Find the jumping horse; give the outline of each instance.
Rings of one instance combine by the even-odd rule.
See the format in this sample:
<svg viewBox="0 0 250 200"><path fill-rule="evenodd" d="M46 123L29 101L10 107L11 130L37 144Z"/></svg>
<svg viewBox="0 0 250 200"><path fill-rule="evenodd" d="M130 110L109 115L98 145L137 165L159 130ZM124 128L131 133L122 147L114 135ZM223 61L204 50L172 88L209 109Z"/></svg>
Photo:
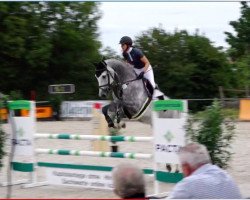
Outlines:
<svg viewBox="0 0 250 200"><path fill-rule="evenodd" d="M162 97L162 93L157 89L153 88L148 80L142 77L138 77L134 71L132 65L121 60L113 59L107 59L95 64L95 75L98 81L99 87L99 96L102 98L107 98L111 92L113 100L110 104L103 107L102 111L104 115L109 127L113 127L115 128L125 124L122 122L122 118L137 119L142 122L150 124L151 122L151 113L150 104L153 98L157 99L156 93ZM169 97L164 96L166 100Z"/></svg>
<svg viewBox="0 0 250 200"><path fill-rule="evenodd" d="M151 104L152 99L158 99L162 100L163 93L157 88L153 88L148 80L142 77L138 77L134 71L132 65L123 61L115 59L107 59L95 64L95 75L98 81L99 87L99 96L106 99L111 92L112 94L113 101L109 104L103 107L102 110L109 127L112 127L118 130L122 127L125 127L125 123L120 121L124 118L137 119L142 122L146 123L151 124L151 115L152 111ZM180 113L177 111L167 111L160 113L161 117L171 118L180 116ZM171 171L171 167L169 164L166 164L167 171ZM168 97L164 95L164 99L168 99ZM112 151L117 151L117 147L114 149Z"/></svg>

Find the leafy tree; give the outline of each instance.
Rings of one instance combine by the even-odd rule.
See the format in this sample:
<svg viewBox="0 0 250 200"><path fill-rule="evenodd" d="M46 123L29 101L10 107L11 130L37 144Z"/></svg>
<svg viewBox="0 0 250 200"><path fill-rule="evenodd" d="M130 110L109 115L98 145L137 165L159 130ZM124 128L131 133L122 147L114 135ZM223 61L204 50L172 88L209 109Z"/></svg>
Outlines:
<svg viewBox="0 0 250 200"><path fill-rule="evenodd" d="M236 33L235 35L229 32L225 32L226 36L227 34L227 38L226 40L231 46L229 53L232 59L235 60L240 57L244 55L249 55L250 53L250 8L248 3L246 2L241 2L241 17L236 21L231 21L230 24L233 28Z"/></svg>
<svg viewBox="0 0 250 200"><path fill-rule="evenodd" d="M4 148L5 146L6 137L6 133L3 131L2 126L2 119L0 115L0 169L3 166L2 161L3 158L5 154ZM5 106L5 104L8 98L7 96L2 94L1 92L0 95L0 108L6 107ZM1 112L0 114L1 116Z"/></svg>
<svg viewBox="0 0 250 200"><path fill-rule="evenodd" d="M102 53L104 58L113 58L122 59L121 56L117 55L117 53L110 47L106 47L103 51Z"/></svg>
<svg viewBox="0 0 250 200"><path fill-rule="evenodd" d="M222 85L226 87L231 84L232 71L228 64L226 56L219 48L214 47L209 39L204 36L199 35L198 32L191 36L187 31L182 30L180 31L176 31L172 34L160 28L152 28L136 38L136 45L143 49L154 68L155 76L156 81L168 97L173 98L191 99L194 98L200 99L209 98L213 98L218 96L218 86ZM206 105L207 102L196 102L196 104L191 105L194 109L201 108L202 105Z"/></svg>
<svg viewBox="0 0 250 200"><path fill-rule="evenodd" d="M227 119L223 113L220 105L218 101L214 101L212 105L206 108L201 119L198 119L193 116L189 118L186 128L187 135L192 141L200 143L206 146L208 150L211 157L212 163L217 165L223 168L227 168L232 154L230 150L231 148L231 144L235 134L235 122L231 119Z"/></svg>
<svg viewBox="0 0 250 200"><path fill-rule="evenodd" d="M236 21L231 21L230 24L233 28L235 32L235 34L227 32L224 33L228 36L227 37L226 41L230 44L230 48L228 49L228 53L232 61L233 61L231 65L234 71L234 76L232 79L236 84L234 85L238 88L243 88L250 85L250 30L250 8L248 3L246 2L241 2L241 14L240 18Z"/></svg>
<svg viewBox="0 0 250 200"><path fill-rule="evenodd" d="M0 2L0 44L1 42L0 51L0 88L3 92L8 93L13 90L21 90L27 99L31 90L37 91L38 100L48 98L47 89L49 84L72 83L76 85L76 93L69 97L77 99L92 98L96 97L97 86L92 63L100 58L99 51L101 44L98 40L97 22L101 16L98 10L98 3L90 2Z"/></svg>
<svg viewBox="0 0 250 200"><path fill-rule="evenodd" d="M0 121L0 168L1 168L3 164L2 165L2 160L5 154L4 150L5 138L5 132L2 130L1 123Z"/></svg>

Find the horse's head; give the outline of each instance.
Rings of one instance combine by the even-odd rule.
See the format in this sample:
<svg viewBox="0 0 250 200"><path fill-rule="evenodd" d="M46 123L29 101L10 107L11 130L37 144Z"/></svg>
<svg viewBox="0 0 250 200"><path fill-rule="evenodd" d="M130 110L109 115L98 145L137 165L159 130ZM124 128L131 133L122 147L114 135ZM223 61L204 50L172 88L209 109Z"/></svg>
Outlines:
<svg viewBox="0 0 250 200"><path fill-rule="evenodd" d="M94 64L96 68L95 73L95 75L98 81L99 89L99 96L102 98L107 98L108 94L111 90L112 84L114 81L114 70L110 67L107 64L104 60L96 64Z"/></svg>

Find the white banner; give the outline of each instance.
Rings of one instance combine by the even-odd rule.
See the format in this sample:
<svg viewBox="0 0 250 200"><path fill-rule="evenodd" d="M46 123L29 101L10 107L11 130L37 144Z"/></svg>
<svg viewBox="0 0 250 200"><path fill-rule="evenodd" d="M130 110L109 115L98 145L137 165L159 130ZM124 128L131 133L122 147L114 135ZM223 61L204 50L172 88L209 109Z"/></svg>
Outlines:
<svg viewBox="0 0 250 200"><path fill-rule="evenodd" d="M186 141L185 134L185 127L188 115L188 109L186 100L182 100L183 106L182 110L178 111L178 109L174 112L179 112L178 116L177 114L172 118L164 117L164 115L159 115L159 112L164 112L164 103L161 111L157 110L153 110L152 116L152 120L154 137L154 158L156 163L160 163L179 164L178 154L180 147L184 146ZM173 101L169 100L169 105L166 99L165 102L165 110L169 109L168 105L173 106ZM159 102L155 102L155 105L161 105L159 100ZM178 101L176 105L181 105Z"/></svg>
<svg viewBox="0 0 250 200"><path fill-rule="evenodd" d="M102 105L103 106L108 104L110 102L108 101L63 101L61 105L61 112L60 117L65 118L92 118L92 112L93 104L97 102L101 103Z"/></svg>
<svg viewBox="0 0 250 200"><path fill-rule="evenodd" d="M154 142L155 162L159 163L163 163L178 164L179 160L177 154L176 154L181 146L184 146L185 142L185 134L184 125L186 121L185 118L177 119L159 119L159 118L155 121L154 126L154 133L158 133L154 135L155 138Z"/></svg>
<svg viewBox="0 0 250 200"><path fill-rule="evenodd" d="M110 170L106 172L104 171L81 170L74 169L54 168L46 168L46 172L47 178L48 183L54 185L75 186L87 188L106 189L113 190L112 178Z"/></svg>
<svg viewBox="0 0 250 200"><path fill-rule="evenodd" d="M12 142L15 147L15 156L33 156L34 153L33 148L34 147L33 140L33 136L35 132L33 120L29 117L13 117L14 123L14 125L12 125L13 133L13 137Z"/></svg>

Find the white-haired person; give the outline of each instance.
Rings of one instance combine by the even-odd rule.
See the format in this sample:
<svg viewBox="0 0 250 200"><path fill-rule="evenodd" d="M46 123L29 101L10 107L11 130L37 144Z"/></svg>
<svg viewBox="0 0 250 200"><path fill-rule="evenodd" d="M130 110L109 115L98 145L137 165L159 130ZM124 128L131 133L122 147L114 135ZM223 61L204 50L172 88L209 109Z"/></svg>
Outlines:
<svg viewBox="0 0 250 200"><path fill-rule="evenodd" d="M134 165L129 163L122 163L113 168L112 173L113 183L114 189L114 193L120 197L124 199L144 199L145 197L145 183L143 171L141 169Z"/></svg>
<svg viewBox="0 0 250 200"><path fill-rule="evenodd" d="M196 143L190 143L180 149L179 153L179 158L184 176L184 178L178 183L176 185L167 198L180 199L238 199L242 198L240 191L238 187L234 181L225 170L222 169L215 165L211 164L211 160L208 152L206 146Z"/></svg>

